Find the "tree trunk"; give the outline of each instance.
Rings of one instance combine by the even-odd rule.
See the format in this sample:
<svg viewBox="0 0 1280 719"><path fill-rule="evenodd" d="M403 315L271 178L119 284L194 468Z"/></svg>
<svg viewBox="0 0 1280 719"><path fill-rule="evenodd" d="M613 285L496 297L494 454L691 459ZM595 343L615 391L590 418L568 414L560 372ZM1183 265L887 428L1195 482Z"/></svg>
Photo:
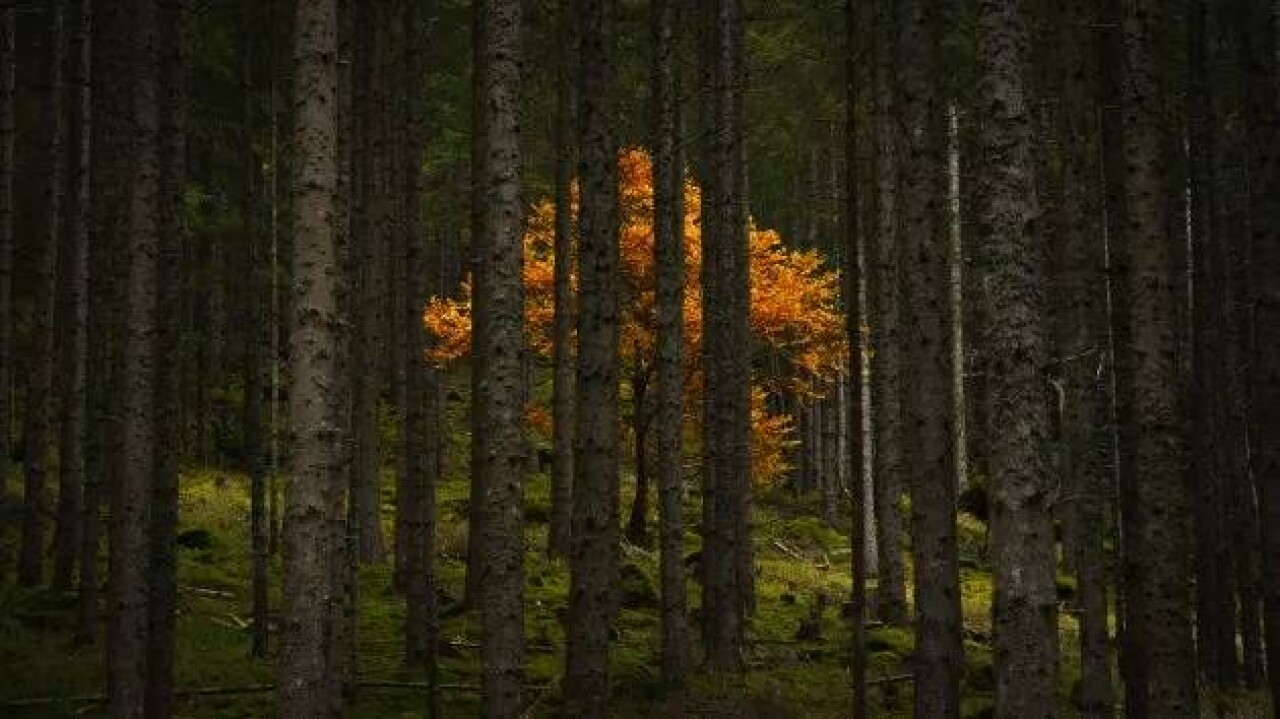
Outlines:
<svg viewBox="0 0 1280 719"><path fill-rule="evenodd" d="M328 522L331 476L339 467L342 438L335 387L338 382L335 352L339 339L337 286L338 262L334 222L338 176L337 157L337 0L296 0L295 11L294 80L295 91L293 209L293 259L294 305L290 352L293 387L289 395L292 445L285 497L282 642L276 710L280 719L313 719L330 715L326 699L326 622L331 592L329 565L330 536Z"/></svg>
<svg viewBox="0 0 1280 719"><path fill-rule="evenodd" d="M706 443L704 447L704 471L712 480L712 533L704 550L708 573L706 584L713 591L714 601L703 605L705 618L712 623L707 650L707 662L714 671L741 671L746 616L755 580L744 557L749 556L750 418L750 353L743 350L750 346L748 279L748 249L743 136L744 34L744 9L740 0L721 0L715 4L707 51L711 66L710 124L711 134L704 206L703 265L704 370L707 374Z"/></svg>
<svg viewBox="0 0 1280 719"><path fill-rule="evenodd" d="M617 161L613 120L616 68L615 2L607 0L599 3L583 3L578 6L579 73L578 78L579 180L580 189L578 346L575 415L576 425L570 565L571 577L565 687L571 714L589 719L604 719L609 709L609 642L616 606L619 541L619 316L617 279L619 268Z"/></svg>
<svg viewBox="0 0 1280 719"><path fill-rule="evenodd" d="M553 184L555 208L553 249L554 263L554 295L552 429L553 455L551 474L551 513L548 543L548 555L565 557L569 555L572 514L573 457L574 355L573 349L574 301L571 284L574 262L574 249L570 192L572 168L574 157L572 133L573 117L572 47L574 26L571 0L560 0L557 5L557 67L554 136L555 152Z"/></svg>
<svg viewBox="0 0 1280 719"><path fill-rule="evenodd" d="M89 374L93 431L87 448L84 493L84 516L80 562L77 642L90 643L98 639L99 599L98 559L102 519L100 513L104 491L113 495L123 473L123 425L115 419L123 415L124 399L122 390L126 336L128 253L128 221L130 184L128 139L131 135L131 70L128 59L130 36L124 28L133 20L126 3L98 3L93 8L92 139L91 197L94 227L90 263L91 296L88 329L93 372Z"/></svg>
<svg viewBox="0 0 1280 719"><path fill-rule="evenodd" d="M481 580L484 574L487 555L484 528L486 487L484 483L488 436L485 414L487 386L485 382L488 338L483 335L489 328L488 278L490 261L486 226L488 193L486 184L487 126L488 107L486 93L487 72L485 64L488 58L484 7L477 3L473 6L471 40L472 60L471 64L470 213L470 267L472 286L471 387L468 532L465 590L465 604L477 607L481 598Z"/></svg>
<svg viewBox="0 0 1280 719"><path fill-rule="evenodd" d="M72 586L77 562L80 556L83 521L84 450L86 429L86 388L89 250L88 231L90 192L90 96L89 91L91 4L86 0L80 0L68 18L67 31L70 36L68 59L69 86L66 100L70 115L69 155L63 247L66 255L63 265L67 274L62 279L63 318L67 326L61 330L61 373L64 386L59 445L59 494L54 545L55 551L52 586L62 591Z"/></svg>
<svg viewBox="0 0 1280 719"><path fill-rule="evenodd" d="M110 714L120 719L141 719L145 714L148 669L149 525L155 462L155 395L159 328L157 324L162 164L160 151L161 53L159 5L156 0L139 0L132 18L135 35L131 75L134 79L133 97L132 198L130 214L130 231L127 333L122 391L124 395L123 471L115 488L111 518L109 599L110 615L106 646Z"/></svg>
<svg viewBox="0 0 1280 719"><path fill-rule="evenodd" d="M12 350L14 311L12 297L12 283L14 252L14 197L16 42L16 2L7 2L0 9L0 511L8 511L8 482L12 449L12 393L13 355Z"/></svg>
<svg viewBox="0 0 1280 719"><path fill-rule="evenodd" d="M661 669L664 685L677 691L684 686L690 657L684 561L683 475L684 307L684 173L681 146L680 77L677 67L680 46L681 6L679 0L662 0L653 7L654 55L652 82L654 121L653 137L654 227L655 239L657 339L655 418L657 427L656 468L658 491L661 617Z"/></svg>
<svg viewBox="0 0 1280 719"><path fill-rule="evenodd" d="M876 2L876 30L873 41L875 91L872 134L875 142L874 163L875 187L873 197L875 225L868 234L867 250L871 357L873 473L876 543L879 551L876 602L878 618L889 624L901 626L907 622L904 575L902 514L899 505L905 483L905 472L902 439L902 410L899 359L901 355L899 270L897 262L896 181L896 125L891 114L893 70L892 23L891 9L887 0Z"/></svg>
<svg viewBox="0 0 1280 719"><path fill-rule="evenodd" d="M1046 357L1041 296L1040 247L1034 234L1036 172L1028 94L1023 78L1030 57L1029 23L1020 4L987 2L979 8L978 39L982 117L982 164L978 167L979 235L987 274L982 284L983 350L991 376L988 387L987 428L987 458L991 472L991 548L995 573L994 634L997 714L1006 717L1053 717L1057 676L1057 612L1055 546L1050 503L1055 484L1047 451L1050 430L1048 388L1041 373Z"/></svg>
<svg viewBox="0 0 1280 719"><path fill-rule="evenodd" d="M919 0L905 0L897 5L897 118L903 129L898 159L899 181L898 211L902 224L898 260L904 271L901 289L903 358L899 383L903 391L903 446L913 448L907 459L911 482L916 622L915 710L918 717L958 717L962 658L957 543L954 512L957 480L953 407L953 350L950 331L951 301L948 237L944 211L946 192L946 117L937 84L941 68L936 55L937 11Z"/></svg>
<svg viewBox="0 0 1280 719"><path fill-rule="evenodd" d="M484 154L479 181L484 189L484 278L484 310L477 316L486 324L478 333L482 392L479 405L480 427L485 436L481 480L484 494L472 496L472 502L480 504L483 519L479 539L485 555L479 596L482 615L482 715L488 718L515 717L523 710L522 695L524 648L523 496L528 447L524 432L524 368L523 207L520 191L522 165L520 121L521 4L514 0L485 0L477 6L484 41L482 70Z"/></svg>
<svg viewBox="0 0 1280 719"><path fill-rule="evenodd" d="M429 424L428 409L433 400L435 378L430 376L425 362L426 334L422 319L422 310L433 275L424 241L422 201L422 167L425 141L425 32L422 27L423 15L418 3L404 3L405 53L403 83L406 105L401 196L404 208L404 222L401 230L404 249L404 290L399 314L405 342L402 362L405 379L405 405L401 410L406 487L411 491L407 553L405 564L409 568L406 586L406 662L413 664L434 661L434 649L439 639L434 635L435 589L432 574L432 558L425 553L433 545L428 535L435 530L427 511L430 465L434 460L429 433L439 429Z"/></svg>
<svg viewBox="0 0 1280 719"><path fill-rule="evenodd" d="M1173 246L1178 240L1170 236L1170 194L1180 191L1165 170L1164 91L1160 79L1164 58L1158 50L1158 39L1166 18L1159 8L1145 2L1130 0L1122 4L1125 63L1123 69L1124 234L1121 252L1127 261L1125 299L1120 311L1128 313L1126 339L1117 349L1125 357L1120 400L1131 423L1121 447L1128 454L1133 501L1124 515L1126 546L1131 558L1127 601L1126 630L1133 632L1144 665L1139 702L1152 717L1197 717L1197 697L1188 584L1190 545L1186 520L1190 511L1183 467L1183 432L1179 425L1181 380L1177 364L1177 313Z"/></svg>
<svg viewBox="0 0 1280 719"><path fill-rule="evenodd" d="M1261 556L1263 599L1268 676L1273 705L1280 703L1280 289L1274 279L1280 268L1280 120L1277 116L1277 84L1280 80L1277 57L1276 23L1264 3L1239 3L1237 23L1242 64L1249 187L1249 229L1253 345L1252 350L1250 438L1262 536Z"/></svg>
<svg viewBox="0 0 1280 719"><path fill-rule="evenodd" d="M861 242L860 207L861 196L858 109L859 65L857 58L865 48L861 40L857 0L847 0L845 7L845 131L846 193L844 203L844 247L846 260L844 294L848 348L846 385L848 414L843 435L846 453L839 458L846 472L850 514L851 628L851 719L866 719L868 710L867 688L866 607L867 554L865 547L867 536L865 504L866 456L864 424L865 337L862 329L865 321L863 305L864 250Z"/></svg>
<svg viewBox="0 0 1280 719"><path fill-rule="evenodd" d="M149 530L149 569L146 713L148 719L166 719L173 714L174 666L176 643L176 538L179 506L178 450L181 440L178 419L179 374L177 364L164 359L176 357L180 348L181 260L185 236L186 100L184 18L186 0L161 0L159 7L160 39L160 129L159 240L157 246L157 291L154 380L154 451Z"/></svg>
<svg viewBox="0 0 1280 719"><path fill-rule="evenodd" d="M43 109L44 130L47 134L45 202L42 235L35 258L36 273L31 336L31 359L27 385L24 436L24 484L21 543L17 579L23 586L35 586L42 582L47 518L49 511L46 488L53 420L53 366L55 362L55 310L57 298L58 248L62 224L65 187L63 183L65 140L63 73L66 41L63 0L50 0L46 7L48 24L48 86Z"/></svg>
<svg viewBox="0 0 1280 719"><path fill-rule="evenodd" d="M1114 458L1110 414L1110 377L1105 292L1106 272L1099 176L1099 140L1094 103L1098 65L1096 52L1089 52L1095 38L1096 9L1087 3L1071 3L1054 16L1054 57L1061 60L1047 69L1060 106L1053 131L1060 147L1057 169L1058 203L1048 210L1056 238L1054 274L1047 286L1056 299L1049 299L1057 360L1063 385L1061 427L1063 450L1061 485L1076 497L1067 510L1073 514L1076 533L1072 563L1076 575L1081 680L1078 704L1083 717L1098 719L1112 716L1111 648L1108 622L1106 530Z"/></svg>
<svg viewBox="0 0 1280 719"><path fill-rule="evenodd" d="M632 427L634 438L634 463L635 493L624 535L631 544L641 547L648 547L650 543L647 525L650 489L648 438L649 417L650 412L647 388L648 379L646 370L640 369L632 376Z"/></svg>
<svg viewBox="0 0 1280 719"><path fill-rule="evenodd" d="M250 602L251 636L250 655L256 659L266 658L269 641L269 529L267 525L266 476L269 461L263 437L263 397L268 385L266 369L270 347L270 311L263 269L269 259L263 241L261 190L259 183L259 160L255 151L254 136L256 118L252 51L258 40L254 0L244 0L241 6L241 37L244 41L241 52L242 91L244 95L242 135L245 183L242 209L243 232L247 242L248 262L242 323L251 329L244 357L245 397L243 420L244 463L250 479L250 518L249 535L251 558Z"/></svg>

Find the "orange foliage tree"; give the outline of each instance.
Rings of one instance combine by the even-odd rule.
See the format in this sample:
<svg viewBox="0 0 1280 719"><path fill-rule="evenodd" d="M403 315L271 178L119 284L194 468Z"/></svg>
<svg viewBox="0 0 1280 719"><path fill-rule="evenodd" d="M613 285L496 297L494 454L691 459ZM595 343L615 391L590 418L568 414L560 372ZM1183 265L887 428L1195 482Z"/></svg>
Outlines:
<svg viewBox="0 0 1280 719"><path fill-rule="evenodd" d="M793 430L791 417L768 412L765 399L768 392L820 393L844 364L843 318L838 303L840 277L817 252L785 248L777 231L758 229L753 223L749 229L751 298L750 319L757 356L774 355L785 370L769 372L757 369L753 374L752 413L752 467L756 482L769 482L786 471L785 450ZM630 431L640 437L647 429L649 408L644 400L654 368L657 324L651 162L645 150L624 149L619 156L620 250L620 355L625 383L623 396L631 399ZM554 204L545 199L532 206L525 235L526 341L540 355L550 358L554 316ZM687 178L684 187L685 287L684 300L687 420L696 423L702 384L699 368L702 330L700 270L702 251L700 224L700 189ZM425 307L424 321L435 342L429 358L444 365L462 359L470 352L470 288L465 286L461 299L433 297ZM532 407L530 421L543 432L550 426L546 408ZM645 457L636 457L637 473L644 473ZM571 211L576 215L576 187ZM576 272L571 274L571 285L576 289Z"/></svg>

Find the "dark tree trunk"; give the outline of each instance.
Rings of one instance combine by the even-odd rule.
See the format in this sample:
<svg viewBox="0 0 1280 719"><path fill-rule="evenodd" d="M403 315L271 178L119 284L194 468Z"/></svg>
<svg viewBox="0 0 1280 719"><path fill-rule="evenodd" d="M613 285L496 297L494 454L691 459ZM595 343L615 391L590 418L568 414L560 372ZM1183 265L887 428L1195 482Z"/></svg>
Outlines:
<svg viewBox="0 0 1280 719"><path fill-rule="evenodd" d="M35 586L42 582L45 547L45 532L49 511L46 488L55 403L52 399L55 356L55 308L57 303L58 247L63 218L64 188L65 125L63 77L65 48L64 0L51 0L46 5L48 28L48 82L43 111L44 130L47 134L45 201L40 240L35 257L35 285L31 335L31 356L27 381L24 435L24 482L21 545L19 553L18 580L23 586Z"/></svg>
<svg viewBox="0 0 1280 719"><path fill-rule="evenodd" d="M560 0L557 5L557 57L556 100L554 126L555 161L553 182L555 207L554 230L554 294L552 430L553 456L551 471L551 513L548 543L549 555L567 557L569 553L572 515L573 456L574 356L573 348L574 302L570 280L574 266L574 250L570 188L574 157L572 131L573 117L572 45L574 25L572 0Z"/></svg>
<svg viewBox="0 0 1280 719"><path fill-rule="evenodd" d="M88 0L81 0L68 16L67 32L69 36L67 105L70 123L68 142L69 155L63 244L65 277L61 278L64 326L60 331L61 340L62 410L59 445L59 499L56 518L54 566L51 585L56 589L65 590L72 586L80 553L84 511L83 496L85 461L88 292L91 134L89 80L91 55L90 36L92 9Z"/></svg>
<svg viewBox="0 0 1280 719"><path fill-rule="evenodd" d="M149 530L149 568L146 714L149 719L166 719L173 714L174 664L176 645L176 533L179 507L178 448L181 440L178 417L179 374L177 364L166 359L178 356L180 344L181 261L185 230L186 121L185 116L186 94L184 36L185 0L161 0L159 10L160 32L160 131L159 238L157 246L157 292L154 379L154 451Z"/></svg>
<svg viewBox="0 0 1280 719"><path fill-rule="evenodd" d="M148 660L150 549L148 543L155 462L155 397L158 336L157 320L161 213L161 179L162 169L160 139L161 70L160 11L156 0L139 0L132 17L135 36L131 72L133 85L132 160L127 331L122 391L124 395L123 469L113 495L110 547L109 620L106 647L110 713L119 719L140 719L145 715Z"/></svg>
<svg viewBox="0 0 1280 719"><path fill-rule="evenodd" d="M903 446L912 448L907 456L912 500L911 523L914 560L916 626L915 709L916 715L943 718L958 716L962 656L957 544L954 511L957 485L953 396L953 352L950 329L951 303L948 230L944 218L947 174L945 161L946 117L937 84L942 69L936 54L938 11L920 0L905 0L897 4L897 119L903 129L898 150L898 209L903 234L898 238L898 261L903 270L901 336L904 353L899 382L903 392Z"/></svg>
<svg viewBox="0 0 1280 719"><path fill-rule="evenodd" d="M641 367L633 376L631 381L633 413L631 418L634 438L634 463L635 492L625 532L625 536L630 543L640 547L648 547L650 543L647 524L650 493L649 453L648 449L650 417L651 412L647 395L648 371Z"/></svg>
<svg viewBox="0 0 1280 719"><path fill-rule="evenodd" d="M523 709L522 695L524 648L523 495L529 448L523 431L525 351L523 332L524 309L521 176L522 168L520 121L521 84L520 79L522 17L521 4L515 0L485 0L476 6L483 36L482 92L485 109L479 130L484 133L484 152L479 181L483 189L484 273L483 310L474 317L485 323L477 334L481 392L479 411L481 432L485 434L481 468L482 495L472 495L472 502L481 505L482 523L478 540L484 552L479 595L482 618L482 714L489 719L518 716Z"/></svg>
<svg viewBox="0 0 1280 719"><path fill-rule="evenodd" d="M365 3L356 6L354 108L358 151L353 179L353 231L360 241L351 243L352 261L357 267L353 290L357 298L353 303L356 341L352 345L350 369L353 406L352 429L354 449L352 486L353 518L358 526L360 562L368 563L384 561L386 552L381 519L381 451L378 427L378 401L382 374L374 370L381 356L383 328L381 305L387 279L383 276L386 248L386 189L383 175L389 156L387 135L380 113L385 111L383 98L390 88L385 34L386 22L378 22L384 13ZM402 553L397 558L396 587L403 581Z"/></svg>
<svg viewBox="0 0 1280 719"><path fill-rule="evenodd" d="M994 628L997 715L1008 717L1053 717L1057 679L1057 611L1055 548L1050 502L1055 483L1047 450L1050 432L1048 387L1040 372L1045 363L1044 316L1040 290L1042 249L1035 234L1036 172L1028 91L1023 80L1030 54L1029 22L1022 4L983 2L978 11L978 47L983 160L977 169L978 225L984 292L978 297L984 322L981 339L989 379L987 401L986 454L991 473L991 549L995 573Z"/></svg>
<svg viewBox="0 0 1280 719"><path fill-rule="evenodd" d="M405 342L402 360L406 403L401 412L402 419L405 484L412 494L408 515L409 528L405 563L407 567L405 656L408 663L434 662L438 638L435 634L435 589L432 574L433 564L426 551L433 545L428 535L435 530L428 513L429 476L435 455L431 448L435 441L429 434L439 430L429 423L428 411L434 399L435 378L425 365L426 335L422 320L422 308L427 298L429 281L434 275L428 261L424 238L422 203L422 168L425 140L425 33L422 27L423 17L419 3L409 2L404 4L405 52L403 89L406 104L401 197L403 203L404 289L399 314Z"/></svg>
<svg viewBox="0 0 1280 719"><path fill-rule="evenodd" d="M873 450L873 486L878 567L876 602L878 618L891 625L904 625L907 620L903 551L903 521L899 504L906 481L902 441L902 411L899 360L901 356L899 270L897 261L896 184L896 124L892 115L893 49L892 42L893 17L887 0L877 1L873 46L875 73L873 85L875 91L872 134L874 141L874 227L869 231L866 251L871 355Z"/></svg>
<svg viewBox="0 0 1280 719"><path fill-rule="evenodd" d="M1055 55L1062 61L1047 69L1059 106L1053 129L1060 153L1055 174L1044 179L1057 185L1057 205L1047 208L1055 241L1053 273L1046 286L1053 296L1045 298L1052 309L1056 358L1063 387L1060 438L1062 443L1061 484L1076 497L1069 507L1075 529L1072 563L1076 578L1081 680L1078 707L1087 719L1101 719L1112 715L1111 649L1108 622L1106 528L1114 458L1110 414L1110 377L1105 290L1105 243L1102 233L1097 122L1093 101L1098 70L1097 53L1090 50L1095 40L1096 8L1089 2L1072 2L1050 17L1054 22L1049 39L1056 41Z"/></svg>
<svg viewBox="0 0 1280 719"><path fill-rule="evenodd" d="M16 47L17 3L9 2L0 8L0 511L8 511L8 482L10 467L12 432L13 317L12 284L14 252L14 180Z"/></svg>
<svg viewBox="0 0 1280 719"><path fill-rule="evenodd" d="M1186 108L1188 130L1192 289L1191 347L1192 373L1188 401L1190 410L1188 436L1192 449L1189 466L1195 499L1196 565L1196 629L1198 668L1207 686L1219 689L1235 685L1238 672L1235 635L1235 573L1232 569L1228 512L1234 499L1228 462L1231 452L1228 386L1229 360L1234 353L1229 343L1231 314L1222 303L1226 288L1227 236L1220 231L1215 160L1217 149L1216 84L1210 81L1210 57L1216 57L1208 37L1210 18L1206 3L1195 2L1188 12L1188 94Z"/></svg>
<svg viewBox="0 0 1280 719"><path fill-rule="evenodd" d="M487 295L489 267L487 217L488 189L486 185L487 123L488 105L486 95L487 69L486 36L487 30L483 5L473 4L471 41L472 59L471 65L470 212L469 262L472 284L471 382L470 442L467 561L464 599L468 606L478 606L487 553L484 543L484 502L486 487L484 483L488 436L484 411L486 404L486 354L489 302Z"/></svg>
<svg viewBox="0 0 1280 719"><path fill-rule="evenodd" d="M244 94L242 138L244 158L243 232L248 244L248 261L242 322L250 330L244 355L245 399L243 422L244 460L250 483L250 516L249 537L251 556L250 607L251 629L251 656L257 659L266 658L269 642L269 528L267 523L266 484L269 458L265 450L262 401L269 381L266 373L270 346L270 312L263 267L271 271L264 245L259 160L254 148L254 134L256 118L252 51L260 40L257 34L254 0L244 0L241 7L242 67L242 90Z"/></svg>
<svg viewBox="0 0 1280 719"><path fill-rule="evenodd" d="M1273 705L1280 703L1280 288L1275 279L1280 267L1280 118L1277 109L1277 84L1280 80L1277 57L1276 20L1265 3L1238 3L1236 24L1239 35L1243 81L1249 187L1249 229L1253 347L1252 354L1250 437L1262 535L1261 557L1266 656Z"/></svg>
<svg viewBox="0 0 1280 719"><path fill-rule="evenodd" d="M89 374L92 427L86 460L84 495L84 516L80 562L77 642L90 643L98 638L99 604L98 554L102 527L100 511L105 492L115 493L123 472L123 427L119 421L125 404L122 391L126 339L127 285L128 265L129 160L128 139L131 135L131 71L128 63L129 35L124 29L133 17L126 3L97 3L93 9L93 50L92 205L94 233L91 249L91 292L89 328L93 372Z"/></svg>
<svg viewBox="0 0 1280 719"><path fill-rule="evenodd" d="M703 612L708 624L707 662L716 671L741 671L746 616L754 580L747 560L750 550L748 507L750 480L750 353L743 349L750 346L748 281L748 249L743 134L744 36L744 9L740 0L721 0L714 4L706 51L710 65L711 93L708 99L711 131L704 204L703 267L704 368L708 395L705 422L704 471L711 484L710 533L703 554L708 557L704 596L710 591L711 601L704 601Z"/></svg>
<svg viewBox="0 0 1280 719"><path fill-rule="evenodd" d="M290 351L293 386L289 395L292 451L286 480L281 655L275 712L282 719L315 719L330 715L326 687L326 623L331 592L329 512L332 474L340 469L342 444L336 354L340 336L337 280L339 273L335 221L338 174L337 159L337 0L297 0L295 6L294 84L293 249L294 304Z"/></svg>
<svg viewBox="0 0 1280 719"><path fill-rule="evenodd" d="M654 227L655 237L657 340L655 419L657 425L656 468L658 487L661 617L661 668L664 685L675 690L683 687L689 664L687 601L684 564L683 473L682 445L684 372L684 198L678 63L682 7L678 0L662 0L653 7L654 59L652 82L654 120L653 137Z"/></svg>
<svg viewBox="0 0 1280 719"><path fill-rule="evenodd" d="M1159 39L1168 17L1153 3L1130 0L1121 7L1124 49L1123 80L1124 233L1121 251L1126 261L1124 302L1118 306L1127 316L1126 341L1117 347L1126 370L1121 376L1120 401L1130 425L1123 434L1121 449L1126 454L1133 501L1125 506L1125 550L1130 556L1126 603L1126 628L1142 651L1131 659L1145 664L1136 691L1139 706L1155 718L1197 717L1197 694L1187 577L1190 573L1189 506L1184 470L1183 433L1180 422L1182 381L1177 364L1177 310L1174 247L1181 238L1170 237L1170 197L1181 190L1166 170L1164 104L1167 90L1160 80L1166 57L1160 52Z"/></svg>
<svg viewBox="0 0 1280 719"><path fill-rule="evenodd" d="M571 575L565 691L572 714L587 719L603 719L609 712L609 641L616 605L619 541L619 362L618 279L619 263L617 161L613 123L616 63L615 2L606 0L598 3L581 3L578 8L579 71L577 85L580 187L578 348L576 382L573 507L570 562Z"/></svg>
<svg viewBox="0 0 1280 719"><path fill-rule="evenodd" d="M866 647L867 562L866 541L867 535L865 503L867 496L864 485L867 475L864 399L865 362L863 325L865 321L863 303L864 251L861 240L860 207L861 196L858 111L859 105L859 54L865 50L856 0L847 0L845 7L845 129L846 193L844 203L844 249L847 260L844 287L848 349L846 386L848 414L845 436L847 454L840 458L848 477L851 590L851 646L850 669L852 694L851 719L866 719L868 713Z"/></svg>

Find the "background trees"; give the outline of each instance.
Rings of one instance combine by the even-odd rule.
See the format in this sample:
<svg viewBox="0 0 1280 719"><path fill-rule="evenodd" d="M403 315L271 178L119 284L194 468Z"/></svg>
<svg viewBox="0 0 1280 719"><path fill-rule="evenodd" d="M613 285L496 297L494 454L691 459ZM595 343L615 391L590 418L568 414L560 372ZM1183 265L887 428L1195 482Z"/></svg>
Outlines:
<svg viewBox="0 0 1280 719"><path fill-rule="evenodd" d="M669 2L246 0L7 1L0 11L0 489L0 555L0 654L0 714L153 716L292 715L653 715L824 716L1113 714L1122 689L1128 716L1193 716L1202 691L1237 715L1265 715L1266 653L1275 654L1271 324L1277 115L1274 3L871 3L734 0L681 9Z"/></svg>

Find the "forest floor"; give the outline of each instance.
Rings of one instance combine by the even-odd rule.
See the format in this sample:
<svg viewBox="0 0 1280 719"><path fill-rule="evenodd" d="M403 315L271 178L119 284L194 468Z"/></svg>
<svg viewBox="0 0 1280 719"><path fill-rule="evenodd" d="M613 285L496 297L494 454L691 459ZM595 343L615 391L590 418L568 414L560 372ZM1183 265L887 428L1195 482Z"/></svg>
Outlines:
<svg viewBox="0 0 1280 719"><path fill-rule="evenodd" d="M782 490L762 489L755 498L754 545L758 575L757 611L749 626L748 670L743 679L694 675L685 707L685 716L803 719L846 716L848 703L848 627L840 612L849 590L847 537L818 521L816 500L799 499ZM248 482L243 474L200 468L182 474L181 531L204 530L208 541L180 550L177 683L180 690L228 689L237 693L182 698L178 716L193 719L257 719L270 716L275 658L250 659L249 603ZM15 588L8 577L0 587L0 716L21 719L101 716L102 661L100 648L71 646L75 596ZM403 598L390 591L391 567L385 563L361 571L358 639L360 688L346 716L356 719L398 719L424 716L423 671L402 663ZM547 476L533 475L527 486L527 620L530 717L562 716L555 686L562 672L564 639L558 613L566 603L569 573L563 562L546 559L544 551L549 505ZM632 718L674 716L661 697L658 666L657 553L625 544L621 610L613 652L612 676L617 717ZM990 641L991 578L981 559L986 527L964 513L960 517L965 650L963 717L990 717L994 690ZM447 479L440 489L439 561L442 603L447 606L461 595L466 547L465 436L457 432L450 441ZM475 612L460 612L443 620L441 675L445 718L477 716L479 620ZM909 657L913 642L910 630L873 625L868 640L872 717L904 717L910 715ZM1060 706L1069 708L1076 677L1076 621L1069 611L1062 611ZM1251 703L1230 697L1229 711L1213 711L1205 716L1242 718L1263 715L1241 708ZM822 603L818 632L798 637L798 630ZM278 557L273 557L272 604L279 607ZM12 556L16 538L11 530L0 538L0 551ZM1069 607L1072 583L1062 579L1059 592ZM384 509L389 531L393 499L388 493ZM688 552L696 551L697 535L688 535ZM690 578L691 605L697 605L696 585ZM51 700L24 706L13 702L28 699ZM394 485L388 470L383 487Z"/></svg>

